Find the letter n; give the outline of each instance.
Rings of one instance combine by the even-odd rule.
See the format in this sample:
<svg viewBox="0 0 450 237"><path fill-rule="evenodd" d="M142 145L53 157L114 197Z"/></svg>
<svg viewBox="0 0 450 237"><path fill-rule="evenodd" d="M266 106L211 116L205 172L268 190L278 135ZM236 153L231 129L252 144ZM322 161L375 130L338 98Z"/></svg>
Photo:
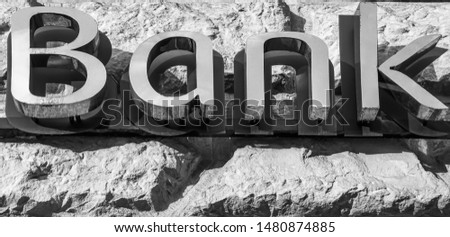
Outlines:
<svg viewBox="0 0 450 237"><path fill-rule="evenodd" d="M332 71L329 64L328 49L324 41L313 35L297 32L279 32L264 34L250 37L247 41L246 49L235 56L235 98L240 104L239 111L235 111L236 118L234 124L237 133L249 133L271 134L278 129L274 123L278 122L272 115L271 107L273 103L270 67L274 65L285 65L290 66L296 70L296 78L295 85L296 89L295 110L302 114L296 116L299 120L297 129L299 135L317 135L334 133L335 128L328 128L320 124L328 119L334 98L332 94L334 82L330 76ZM258 126L253 126L256 120Z"/></svg>

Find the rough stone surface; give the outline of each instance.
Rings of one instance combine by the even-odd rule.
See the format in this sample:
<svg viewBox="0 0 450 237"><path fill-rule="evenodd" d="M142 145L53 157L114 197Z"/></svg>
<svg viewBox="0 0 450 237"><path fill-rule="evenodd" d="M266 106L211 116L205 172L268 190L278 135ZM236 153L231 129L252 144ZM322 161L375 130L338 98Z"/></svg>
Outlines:
<svg viewBox="0 0 450 237"><path fill-rule="evenodd" d="M408 216L438 216L450 214L449 199L450 195L448 170L449 166L448 153L448 141L438 140L352 139L281 139L276 142L268 138L250 140L234 139L230 146L234 152L231 159L203 173L196 184L187 188L183 198L171 205L170 210L164 213L168 215L232 216ZM427 163L417 157L419 153L435 159L436 163L423 165ZM422 142L421 151L415 150L416 142Z"/></svg>
<svg viewBox="0 0 450 237"><path fill-rule="evenodd" d="M276 149L271 148L263 149L251 147L246 147L236 151L232 159L222 168L206 172L182 201L181 209L175 203L174 208L182 214L206 216L351 216L378 215L448 215L450 210L448 204L450 191L448 184L431 173L424 170L416 156L412 153L384 154L357 154L349 152L336 153L328 156L309 156L309 150L304 148Z"/></svg>
<svg viewBox="0 0 450 237"><path fill-rule="evenodd" d="M281 138L145 138L102 136L66 137L20 137L0 140L0 216L249 216L450 216L450 175L449 140L401 139ZM231 93L233 67L232 62L234 55L245 46L245 40L252 35L265 32L290 30L307 32L319 36L327 43L338 84L340 80L338 38L338 14L351 14L357 8L357 3L330 3L325 5L312 3L286 4L281 2L236 4L155 4L131 1L135 3L113 3L89 2L63 4L87 12L99 22L99 28L107 34L114 47L113 56L107 67L109 76L118 81L126 68L133 52L140 43L155 34L168 31L183 30L200 32L211 38L215 49L225 57L227 92ZM382 62L401 48L422 35L438 33L444 35L439 47L450 48L450 4L415 4L401 5L389 3L379 3L379 61ZM426 88L436 93L445 93L450 75L448 64L450 57L448 51L416 79ZM0 3L0 77L4 80L6 64L6 44L10 15L27 4L9 1ZM275 92L285 95L293 92L293 75L289 69L279 67L274 70L273 84ZM167 75L168 81L179 88L183 85L173 78L175 72ZM162 85L172 90L171 83Z"/></svg>
<svg viewBox="0 0 450 237"><path fill-rule="evenodd" d="M398 139L289 138L228 138L133 138L65 137L57 139L53 137L31 137L6 140L0 143L0 215L6 216L240 216L450 216L449 140Z"/></svg>
<svg viewBox="0 0 450 237"><path fill-rule="evenodd" d="M336 85L339 85L340 75L338 20L338 14L353 14L357 7L357 3L330 2L325 4L319 3L293 3L288 1L289 5L281 1L250 1L244 4L203 3L191 4L168 3L159 4L149 1L118 2L108 3L100 2L77 1L71 3L67 1L61 6L76 8L89 14L97 20L101 31L105 32L110 39L114 48L113 56L108 66L108 72L115 77L120 77L128 64L132 54L139 44L155 34L170 31L182 30L199 32L211 38L214 48L224 56L226 74L233 73L233 59L236 53L243 49L248 37L259 33L285 31L301 31L315 35L324 40L329 47L330 58L335 70ZM378 7L378 17L379 63L383 62L389 57L416 38L429 34L442 34L443 38L437 46L448 49L450 45L450 21L447 16L450 11L450 3L414 3L404 4L379 2ZM450 84L449 82L450 68L446 65L450 58L450 53L446 52L420 75L416 79L427 89L436 93L444 93ZM1 2L0 7L0 77L4 78L6 70L6 41L10 26L9 21L10 16L19 9L28 5L24 3L7 3ZM276 68L273 74L290 74L281 68ZM289 81L295 80L291 74ZM180 83L173 82L175 87Z"/></svg>
<svg viewBox="0 0 450 237"><path fill-rule="evenodd" d="M68 137L63 139L45 138L40 139L1 141L0 146L0 198L0 207L7 207L9 215L50 216L59 213L79 215L117 215L125 212L130 215L137 212L143 213L160 211L166 209L170 202L176 199L196 169L201 160L199 154L178 142L162 140L150 140L127 138L107 138Z"/></svg>

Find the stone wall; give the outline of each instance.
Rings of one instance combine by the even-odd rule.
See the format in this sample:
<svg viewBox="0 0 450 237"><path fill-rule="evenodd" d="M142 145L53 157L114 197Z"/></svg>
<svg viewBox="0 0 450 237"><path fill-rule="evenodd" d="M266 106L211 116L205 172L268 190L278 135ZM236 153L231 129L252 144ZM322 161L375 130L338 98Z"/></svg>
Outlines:
<svg viewBox="0 0 450 237"><path fill-rule="evenodd" d="M261 216L450 216L449 140L421 139L377 139L278 137L257 138L253 137L217 138L194 137L168 138L157 137L107 136L97 135L61 136L25 136L0 139L0 216ZM65 6L76 8L88 13L98 21L100 30L107 34L114 47L113 57L107 66L109 76L120 78L138 44L160 32L183 30L200 32L210 37L214 46L225 58L225 70L232 81L232 57L245 46L245 40L252 35L265 32L302 31L320 36L328 45L338 84L340 79L338 49L338 14L353 14L358 3L332 3L322 4L273 1L236 4L180 4L171 2L155 3L144 1L105 3L84 1L80 3L66 3ZM439 47L450 49L450 4L417 3L405 5L393 3L378 3L379 62L381 62L419 36L430 34L443 34ZM415 80L435 93L445 93L450 77L450 53L445 53ZM0 4L0 73L5 67L6 38L9 30L9 16L27 4L14 2Z"/></svg>

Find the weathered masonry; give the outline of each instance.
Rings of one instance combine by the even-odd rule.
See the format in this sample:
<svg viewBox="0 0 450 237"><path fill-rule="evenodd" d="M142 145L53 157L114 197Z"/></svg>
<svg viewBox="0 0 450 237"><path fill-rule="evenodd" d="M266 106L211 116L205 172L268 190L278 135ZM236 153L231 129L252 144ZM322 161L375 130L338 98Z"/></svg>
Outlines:
<svg viewBox="0 0 450 237"><path fill-rule="evenodd" d="M20 10L11 18L11 32L8 42L8 79L6 103L6 119L0 120L2 129L15 129L34 134L67 134L103 130L119 131L139 129L153 135L172 136L185 135L275 135L280 134L336 136L401 136L446 137L450 131L450 114L444 98L433 95L411 79L443 53L436 45L440 39L441 35L427 35L416 39L382 64L378 66L377 53L377 5L370 3L361 3L354 15L341 15L339 32L342 82L339 90L335 89L333 67L329 60L327 45L317 36L298 32L282 32L254 35L248 39L245 49L236 54L234 62L234 99L224 99L224 68L222 56L213 49L211 41L208 37L195 32L166 32L153 36L141 44L133 55L128 70L119 81L107 77L105 66L110 59L112 46L105 34L98 31L97 23L89 15L74 9L50 7L36 7ZM271 93L271 68L275 65L286 65L295 69L296 77L295 85L296 95L294 99L280 102L275 101ZM187 66L188 78L186 91L167 95L155 90L155 85L166 70L179 65ZM47 87L54 83L67 85L70 93L58 94L47 94ZM47 24L45 19L55 15L63 24Z"/></svg>

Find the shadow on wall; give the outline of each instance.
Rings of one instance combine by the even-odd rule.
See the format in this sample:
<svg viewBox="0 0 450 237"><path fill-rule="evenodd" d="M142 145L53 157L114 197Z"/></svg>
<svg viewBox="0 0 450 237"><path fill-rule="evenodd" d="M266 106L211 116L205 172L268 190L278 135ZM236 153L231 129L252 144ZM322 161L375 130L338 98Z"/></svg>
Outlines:
<svg viewBox="0 0 450 237"><path fill-rule="evenodd" d="M437 47L433 50L435 55L429 58L426 63L431 63L423 71L419 72L416 76L412 77L415 81L428 91L434 95L441 97L445 97L449 96L450 86L450 74L446 74L439 77L438 76L432 63L435 60L442 55L448 52L448 49ZM406 46L393 46L379 45L378 50L379 64L381 64L389 58Z"/></svg>
<svg viewBox="0 0 450 237"><path fill-rule="evenodd" d="M40 3L36 0L27 0L28 4L32 7L40 6L44 6L44 5Z"/></svg>
<svg viewBox="0 0 450 237"><path fill-rule="evenodd" d="M179 150L180 146L194 148L201 156L201 160L189 181L180 188L171 193L169 198L161 198L163 188L153 190L151 195L158 211L166 210L170 204L183 197L183 193L188 186L196 184L199 180L201 173L207 170L222 167L232 158L236 150L248 146L263 149L272 149L277 150L295 148L305 148L311 151L311 156L323 156L346 152L373 154L400 153L411 152L410 148L406 145L403 139L344 138L338 138L318 137L314 138L294 137L236 137L232 138L222 137L178 137L174 138L150 137L118 137L111 139L105 139L100 135L93 136L76 136L48 137L40 137L36 140L11 139L5 142L30 143L39 143L63 149L68 149L77 153L109 148L115 146L121 146L131 143L137 143L151 141L157 141L167 146ZM112 57L107 66L108 76L118 82L126 70L133 53L117 49L113 49ZM450 89L450 74L445 75L438 79L432 64L422 74L434 80L418 80L421 78L415 78L423 86L432 93L439 93L443 94ZM446 150L432 157L426 151L414 150L428 171L439 173L448 172L445 166L450 164L450 159L446 155ZM305 32L306 19L290 11L292 31ZM404 46L392 47L380 45L379 55L386 56L382 61L398 52ZM229 93L232 89L233 75L227 75L225 82ZM41 6L43 5L33 0L28 1L31 6ZM450 147L450 142L444 141L443 147ZM172 170L165 170L166 174L177 173ZM0 25L0 32L9 30Z"/></svg>
<svg viewBox="0 0 450 237"><path fill-rule="evenodd" d="M280 150L295 148L303 148L309 151L308 157L327 156L347 152L369 154L367 155L402 153L411 153L411 147L426 147L427 149L415 149L414 152L419 158L427 170L436 174L448 172L444 167L450 164L450 160L448 156L450 141L445 140L403 139L385 138L381 139L373 138L344 138L322 137L235 137L231 138L225 137L175 137L171 138L153 137L125 137L110 135L110 139L104 139L104 136L97 135L93 136L65 136L57 137L45 136L27 140L23 138L6 139L4 143L15 143L24 145L31 144L42 144L57 148L70 150L76 153L93 152L88 159L96 159L95 151L134 143L139 144L154 141L184 154L190 151L199 156L201 160L192 167L193 171L187 177L179 177L183 174L182 167L186 168L186 164L183 165L180 159L175 167L166 168L160 172L160 181L151 191L150 196L155 211L164 211L173 203L182 198L186 188L198 183L203 172L222 167L232 159L237 150L246 147L251 147L263 150ZM165 180L171 180L175 184L168 184Z"/></svg>

